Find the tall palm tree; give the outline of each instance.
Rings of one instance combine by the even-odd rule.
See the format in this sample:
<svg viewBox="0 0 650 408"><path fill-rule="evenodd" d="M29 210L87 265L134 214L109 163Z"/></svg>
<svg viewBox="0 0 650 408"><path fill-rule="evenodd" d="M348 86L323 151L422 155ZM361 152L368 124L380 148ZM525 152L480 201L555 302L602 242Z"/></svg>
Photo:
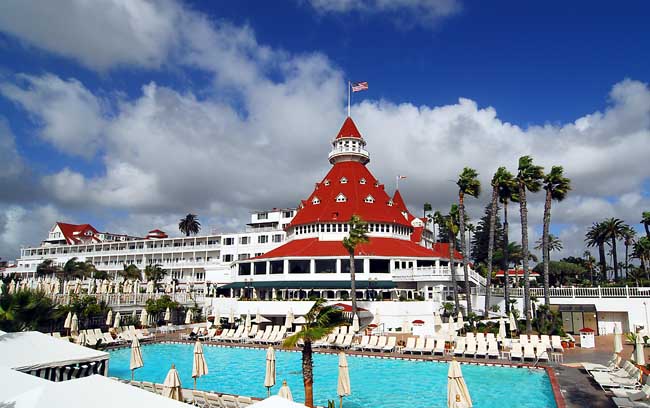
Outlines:
<svg viewBox="0 0 650 408"><path fill-rule="evenodd" d="M549 253L554 252L560 251L564 248L561 240L553 234L548 234L548 241L546 245L548 249ZM536 241L535 249L542 251L544 247L544 240L545 239L541 238ZM549 258L550 260L550 255Z"/></svg>
<svg viewBox="0 0 650 408"><path fill-rule="evenodd" d="M522 241L523 259L522 259L524 274L524 311L526 322L526 330L529 335L532 331L530 304L530 272L528 254L528 217L526 191L537 192L541 189L544 176L543 167L532 164L534 159L530 156L523 156L519 158L517 179L522 235Z"/></svg>
<svg viewBox="0 0 650 408"><path fill-rule="evenodd" d="M119 272L120 276L121 276L125 279L129 279L133 280L137 279L141 279L142 277L140 269L134 264L124 264L123 266L123 270Z"/></svg>
<svg viewBox="0 0 650 408"><path fill-rule="evenodd" d="M156 287L158 284L158 282L162 281L167 274L167 270L163 269L161 265L157 264L150 264L145 267L144 272L145 277L147 281L154 280Z"/></svg>
<svg viewBox="0 0 650 408"><path fill-rule="evenodd" d="M612 259L614 270L614 278L616 281L619 277L619 270L617 254L617 241L622 237L625 227L625 225L623 221L617 218L609 218L603 221L603 228L607 238L608 238L612 253L613 261Z"/></svg>
<svg viewBox="0 0 650 408"><path fill-rule="evenodd" d="M550 305L549 280L549 260L550 256L549 239L550 235L549 232L551 220L551 206L553 200L560 202L565 199L566 196L571 189L571 180L563 176L563 166L552 166L551 171L544 176L543 187L546 192L544 209L543 222L542 249L544 298L545 305Z"/></svg>
<svg viewBox="0 0 650 408"><path fill-rule="evenodd" d="M646 279L650 279L650 238L646 237L642 237L634 243L633 252L632 256L640 260L642 269L646 275Z"/></svg>
<svg viewBox="0 0 650 408"><path fill-rule="evenodd" d="M622 236L623 241L625 248L625 261L624 265L625 269L625 273L626 279L629 272L629 251L630 247L634 245L636 235L636 231L629 225L625 224L623 229Z"/></svg>
<svg viewBox="0 0 650 408"><path fill-rule="evenodd" d="M648 238L650 238L650 211L645 211L643 212L642 213L642 220L640 221L644 226L645 231Z"/></svg>
<svg viewBox="0 0 650 408"><path fill-rule="evenodd" d="M508 171L503 167L499 167L495 173L491 181L492 193L490 205L489 230L487 264L485 301L484 312L484 316L488 317L490 305L490 300L491 278L493 271L493 259L496 223L496 217L498 209L499 189L499 181L503 173Z"/></svg>
<svg viewBox="0 0 650 408"><path fill-rule="evenodd" d="M352 215L349 224L350 231L348 237L344 237L342 244L348 252L350 257L350 278L352 310L352 314L354 317L357 313L357 304L355 272L355 249L360 244L366 243L370 240L367 235L367 223L358 216L356 215Z"/></svg>
<svg viewBox="0 0 650 408"><path fill-rule="evenodd" d="M586 250L583 254L584 262L585 266L589 269L590 275L590 280L592 286L594 283L593 269L595 261L595 258L591 255L590 251Z"/></svg>
<svg viewBox="0 0 650 408"><path fill-rule="evenodd" d="M301 339L302 341L302 363L303 381L305 392L305 405L309 407L313 407L313 358L312 343L326 336L330 333L337 327L346 323L342 313L339 309L326 305L325 299L318 299L309 311L305 316L306 323L302 326L302 330L286 338L283 342L283 347L292 348L296 346Z"/></svg>
<svg viewBox="0 0 650 408"><path fill-rule="evenodd" d="M472 313L472 308L470 292L469 270L468 268L469 260L468 247L465 232L465 207L464 203L465 195L476 198L480 195L481 189L481 185L478 179L478 172L474 169L465 166L456 183L459 189L458 193L459 201L459 229L461 241L460 242L460 248L463 259L463 265L467 307L467 314Z"/></svg>
<svg viewBox="0 0 650 408"><path fill-rule="evenodd" d="M585 235L585 240L588 247L597 247L598 251L599 261L599 267L600 271L601 279L607 280L607 267L605 249L605 245L607 238L604 227L602 223L594 223Z"/></svg>
<svg viewBox="0 0 650 408"><path fill-rule="evenodd" d="M437 218L436 223L444 227L448 233L449 261L449 268L452 280L452 286L455 310L456 314L460 309L456 271L455 265L456 239L459 231L458 220L459 215L458 206L453 203L448 214L444 216L438 212L435 213Z"/></svg>
<svg viewBox="0 0 650 408"><path fill-rule="evenodd" d="M509 202L518 202L517 184L513 174L508 171L505 167L500 167L494 175L497 177L499 201L503 207L503 228L504 232L503 253L504 285L504 295L506 314L510 312L509 291L510 282L509 271L509 253L508 249L509 243L509 239L508 206Z"/></svg>
<svg viewBox="0 0 650 408"><path fill-rule="evenodd" d="M52 259L46 259L38 265L36 271L36 277L55 276L61 274L61 268L57 265L56 265Z"/></svg>
<svg viewBox="0 0 650 408"><path fill-rule="evenodd" d="M187 236L194 235L198 234L201 228L201 225L198 219L197 215L189 213L184 218L180 219L178 226L180 231Z"/></svg>

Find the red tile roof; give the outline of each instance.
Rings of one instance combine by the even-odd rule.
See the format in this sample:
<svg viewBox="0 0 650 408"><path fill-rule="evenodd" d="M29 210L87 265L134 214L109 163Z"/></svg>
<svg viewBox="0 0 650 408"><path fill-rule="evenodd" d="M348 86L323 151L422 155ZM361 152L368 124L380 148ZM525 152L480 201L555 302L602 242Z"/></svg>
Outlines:
<svg viewBox="0 0 650 408"><path fill-rule="evenodd" d="M395 223L410 227L411 225L395 205L388 205L391 200L385 191L384 186L377 181L364 164L353 161L346 161L335 164L321 182L317 184L315 189L307 200L302 201L303 207L298 210L290 225L292 226L320 222L348 222L354 213L369 222L378 222ZM345 197L345 202L337 202L336 197L342 193ZM364 202L370 195L375 201L371 203ZM318 205L313 202L314 198L318 198ZM366 180L363 185L361 179Z"/></svg>
<svg viewBox="0 0 650 408"><path fill-rule="evenodd" d="M72 224L57 222L57 226L58 225L64 237L69 244L80 243L84 241L79 238L81 237L85 237L88 239L93 239L95 234L99 233L92 225L88 224ZM89 237L84 234L88 231L92 231L93 235Z"/></svg>
<svg viewBox="0 0 650 408"><path fill-rule="evenodd" d="M372 237L367 244L360 244L354 253L358 256L414 257L424 257L428 258L437 257L447 259L449 258L449 249L448 244L436 244L433 249L429 249L406 240L391 238L386 238ZM348 256L349 254L340 241L321 241L317 238L308 238L306 239L296 239L288 242L281 246L253 259L263 259L293 257L325 257L330 256L335 257ZM461 258L460 253L456 252L457 259Z"/></svg>
<svg viewBox="0 0 650 408"><path fill-rule="evenodd" d="M338 139L348 137L358 138L361 139L362 137L354 122L351 117L347 117L335 139Z"/></svg>

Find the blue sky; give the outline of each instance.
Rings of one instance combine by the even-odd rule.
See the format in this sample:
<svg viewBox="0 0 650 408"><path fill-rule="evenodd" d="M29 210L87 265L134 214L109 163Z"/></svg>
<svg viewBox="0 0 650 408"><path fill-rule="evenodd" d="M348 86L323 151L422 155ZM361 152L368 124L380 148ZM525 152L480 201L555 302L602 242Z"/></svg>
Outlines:
<svg viewBox="0 0 650 408"><path fill-rule="evenodd" d="M485 185L498 164L514 169L518 155L533 154L544 165L563 164L575 181L571 202L559 205L556 233L565 237L569 253L580 251L583 229L598 217L617 216L634 223L649 201L648 178L643 162L650 145L650 58L647 53L649 4L635 1L618 8L604 2L463 2L452 0L405 0L400 6L375 0L301 0L278 3L250 1L228 2L170 1L121 3L117 0L99 0L92 11L76 0L66 0L53 7L38 7L38 3L10 1L0 6L0 147L0 156L13 158L0 166L0 187L11 193L0 199L0 256L11 256L19 245L38 242L54 219L94 223L100 228L138 234L155 227L171 229L183 213L198 211L207 227L228 230L237 229L251 209L295 205L327 169L328 142L344 118L346 80L368 80L371 90L354 95L353 114L373 154L372 170L389 185L395 174L409 174L402 188L409 205L418 209L425 200L444 210L455 197L452 180L464 165L479 168ZM533 197L531 213L535 218L541 212L540 199ZM486 196L472 205L473 212L480 217Z"/></svg>

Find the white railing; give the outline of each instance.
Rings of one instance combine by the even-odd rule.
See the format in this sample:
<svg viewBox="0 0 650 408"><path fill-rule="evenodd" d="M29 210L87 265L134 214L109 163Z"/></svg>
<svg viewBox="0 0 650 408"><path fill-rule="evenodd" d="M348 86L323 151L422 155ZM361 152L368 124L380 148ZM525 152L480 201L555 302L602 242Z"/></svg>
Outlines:
<svg viewBox="0 0 650 408"><path fill-rule="evenodd" d="M574 287L550 288L549 293L550 297L563 298L636 298L645 297L650 298L650 287L626 287ZM514 297L523 297L524 292L524 288L509 288L509 296ZM545 296L543 288L530 288L530 295L541 299ZM496 296L504 297L504 292L503 288L491 288L491 295ZM485 295L486 291L484 287L472 288L472 294Z"/></svg>
<svg viewBox="0 0 650 408"><path fill-rule="evenodd" d="M439 279L450 280L451 276L450 267L445 267L426 266L403 269L396 269L392 272L392 276L395 281L412 281L435 280ZM481 285L485 285L485 278L476 272L470 270L469 273L470 280L477 282ZM464 273L461 267L456 270L456 279L459 281L464 281Z"/></svg>
<svg viewBox="0 0 650 408"><path fill-rule="evenodd" d="M188 252L208 250L217 250L221 248L221 244L207 244L203 245L168 246L155 247L117 248L103 248L99 246L94 249L81 251L75 250L56 251L53 253L45 253L38 255L24 255L21 259L29 260L60 256L82 256L86 257L93 256L106 256L129 255L136 255L145 253L158 252L172 253L177 252Z"/></svg>
<svg viewBox="0 0 650 408"><path fill-rule="evenodd" d="M345 147L341 148L337 147L338 148L333 148L330 152L328 156L328 158L330 158L336 155L342 154L355 153L359 153L364 155L369 156L369 152L362 148Z"/></svg>
<svg viewBox="0 0 650 408"><path fill-rule="evenodd" d="M169 296L173 300L179 303L184 304L202 303L206 297L202 294L181 292L179 293L170 294L160 293L144 293L136 294L132 293L108 294L83 294L83 296L90 296L96 298L98 302L103 300L109 306L113 307L123 305L142 305L146 304L147 300L154 299L158 299L165 295ZM68 304L75 295L57 294L52 296L53 300L56 304Z"/></svg>

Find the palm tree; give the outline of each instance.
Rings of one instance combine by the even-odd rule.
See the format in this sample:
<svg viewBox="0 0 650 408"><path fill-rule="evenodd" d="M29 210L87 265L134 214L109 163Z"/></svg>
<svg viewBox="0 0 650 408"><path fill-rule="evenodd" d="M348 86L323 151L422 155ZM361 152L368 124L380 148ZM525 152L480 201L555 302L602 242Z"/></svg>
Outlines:
<svg viewBox="0 0 650 408"><path fill-rule="evenodd" d="M352 315L354 316L357 314L355 270L355 249L360 244L366 243L370 240L367 235L367 223L358 216L356 215L352 215L349 224L350 231L348 236L343 239L342 244L348 252L350 257L350 276Z"/></svg>
<svg viewBox="0 0 650 408"><path fill-rule="evenodd" d="M629 249L634 243L636 235L636 231L630 226L626 224L623 229L622 238L624 243L625 249L625 265L624 263L626 279L629 271Z"/></svg>
<svg viewBox="0 0 650 408"><path fill-rule="evenodd" d="M458 288L455 264L455 254L456 250L455 248L456 238L459 230L458 223L458 206L454 203L451 207L448 215L444 216L437 212L436 211L437 217L436 223L440 225L444 225L445 229L448 233L449 259L449 268L452 280L452 284L455 312L460 311L460 306L458 294Z"/></svg>
<svg viewBox="0 0 650 408"><path fill-rule="evenodd" d="M36 271L36 276L38 277L51 276L55 276L61 274L61 268L55 264L52 259L46 259L38 265Z"/></svg>
<svg viewBox="0 0 650 408"><path fill-rule="evenodd" d="M648 238L650 238L650 211L645 211L643 212L642 213L642 220L640 221L644 226L645 231Z"/></svg>
<svg viewBox="0 0 650 408"><path fill-rule="evenodd" d="M611 248L613 260L612 260L614 268L614 280L617 280L619 277L619 271L617 253L617 243L618 239L622 237L624 230L625 225L623 221L617 218L610 218L603 221L603 226L606 237L609 239L609 244Z"/></svg>
<svg viewBox="0 0 650 408"><path fill-rule="evenodd" d="M650 259L650 238L646 237L642 237L634 243L632 256L640 260L642 269L646 275L646 279L650 279L650 273L649 269Z"/></svg>
<svg viewBox="0 0 650 408"><path fill-rule="evenodd" d="M504 296L506 313L510 312L509 289L510 282L509 271L509 254L508 249L509 241L508 206L509 202L518 202L517 185L513 175L504 167L500 167L494 175L497 179L498 187L499 202L503 205L503 212L504 216L503 227L504 231L503 254L504 284Z"/></svg>
<svg viewBox="0 0 650 408"><path fill-rule="evenodd" d="M197 215L189 213L185 217L181 219L178 225L180 231L187 236L194 235L198 234L201 228L201 225L198 219Z"/></svg>
<svg viewBox="0 0 650 408"><path fill-rule="evenodd" d="M163 280L167 274L167 270L163 269L161 265L157 264L150 264L145 267L144 274L147 280L148 281L153 280L157 286L159 281Z"/></svg>
<svg viewBox="0 0 650 408"><path fill-rule="evenodd" d="M489 230L487 264L485 301L484 312L484 316L488 318L490 303L490 290L493 267L494 237L496 226L496 217L498 209L499 187L499 181L503 173L508 171L503 167L499 167L495 173L491 181L492 193L490 205Z"/></svg>
<svg viewBox="0 0 650 408"><path fill-rule="evenodd" d="M529 335L532 331L530 305L530 283L529 279L530 273L528 254L528 218L526 192L537 192L541 189L544 176L543 167L532 164L534 159L530 156L523 156L519 158L517 179L521 221L523 258L522 260L524 273L524 311L526 322L526 330Z"/></svg>
<svg viewBox="0 0 650 408"><path fill-rule="evenodd" d="M584 262L585 266L589 269L590 275L590 280L592 287L594 283L593 272L593 267L595 262L595 258L591 255L590 251L586 250L583 254Z"/></svg>
<svg viewBox="0 0 650 408"><path fill-rule="evenodd" d="M312 343L326 336L330 333L337 327L346 323L342 313L339 309L326 305L325 299L318 299L306 315L304 316L306 321L301 330L294 334L286 338L283 342L283 347L288 348L294 348L302 339L302 363L303 381L305 392L305 405L309 407L313 407L313 360Z"/></svg>
<svg viewBox="0 0 650 408"><path fill-rule="evenodd" d="M605 249L604 247L607 240L607 237L602 223L594 223L585 235L585 240L588 247L598 247L599 263L599 267L600 271L601 279L607 280L607 269Z"/></svg>
<svg viewBox="0 0 650 408"><path fill-rule="evenodd" d="M76 279L76 278L83 279L90 277L95 266L88 262L80 261L79 262L77 257L73 257L66 262L63 267L62 271L65 278Z"/></svg>
<svg viewBox="0 0 650 408"><path fill-rule="evenodd" d="M141 279L142 277L140 269L134 264L124 264L123 266L123 270L118 273L125 279L129 279L133 280L137 279Z"/></svg>
<svg viewBox="0 0 650 408"><path fill-rule="evenodd" d="M551 209L552 201L554 200L559 202L563 200L571 189L570 180L564 176L562 166L552 166L551 171L544 176L543 187L546 192L543 220L542 252L543 266L543 275L544 297L545 305L550 305L549 280L549 261L550 255L549 240L550 236L549 232L551 220Z"/></svg>
<svg viewBox="0 0 650 408"><path fill-rule="evenodd" d="M459 229L461 241L460 242L460 248L462 256L465 284L467 308L466 313L472 313L472 309L470 292L469 269L468 271L469 258L467 242L465 234L465 210L464 199L466 195L476 198L480 195L481 189L481 185L478 179L478 172L471 168L465 166L456 183L459 189L458 193L459 201Z"/></svg>
<svg viewBox="0 0 650 408"><path fill-rule="evenodd" d="M563 250L563 245L561 240L553 234L548 234L548 241L547 245L549 252L555 252ZM536 245L534 248L537 250L543 250L544 244L544 240L545 239L541 238L536 241ZM550 260L550 255L549 258Z"/></svg>

